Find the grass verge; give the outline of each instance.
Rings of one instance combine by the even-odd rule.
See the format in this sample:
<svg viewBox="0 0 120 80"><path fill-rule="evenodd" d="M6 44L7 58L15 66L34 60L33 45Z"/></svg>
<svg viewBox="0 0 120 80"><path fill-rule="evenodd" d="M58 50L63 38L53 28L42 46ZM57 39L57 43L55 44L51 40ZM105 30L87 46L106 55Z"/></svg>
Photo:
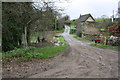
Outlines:
<svg viewBox="0 0 120 80"><path fill-rule="evenodd" d="M75 35L74 38L78 39L79 40L90 42L91 42L93 41L83 38L79 37Z"/></svg>
<svg viewBox="0 0 120 80"><path fill-rule="evenodd" d="M99 43L95 43L90 45L92 46L105 49L110 49L115 50L119 50L118 46L113 46L100 44Z"/></svg>
<svg viewBox="0 0 120 80"><path fill-rule="evenodd" d="M57 33L63 33L64 31L64 29L60 30L56 30Z"/></svg>
<svg viewBox="0 0 120 80"><path fill-rule="evenodd" d="M34 47L23 48L19 48L14 50L3 53L2 58L3 56L3 60L9 60L7 59L17 58L16 61L18 62L29 61L33 59L34 58L42 58L43 59L53 57L57 55L57 54L65 51L68 47L68 44L67 46L66 42L62 36L59 37L60 43L62 45L58 46L48 46L40 48ZM64 46L63 44L64 42Z"/></svg>
<svg viewBox="0 0 120 80"><path fill-rule="evenodd" d="M120 48L117 46L104 45L99 43L95 43L93 44L89 44L92 46L105 49L120 50ZM90 42L92 42L92 41L87 39L76 36L73 37L79 40Z"/></svg>

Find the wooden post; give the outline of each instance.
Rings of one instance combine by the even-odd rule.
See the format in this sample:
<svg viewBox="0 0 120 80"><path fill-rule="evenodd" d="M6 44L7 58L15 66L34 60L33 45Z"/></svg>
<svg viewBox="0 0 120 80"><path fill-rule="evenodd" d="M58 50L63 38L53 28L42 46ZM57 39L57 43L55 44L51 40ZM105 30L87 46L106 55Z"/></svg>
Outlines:
<svg viewBox="0 0 120 80"><path fill-rule="evenodd" d="M105 46L107 42L107 38L105 36L104 44Z"/></svg>

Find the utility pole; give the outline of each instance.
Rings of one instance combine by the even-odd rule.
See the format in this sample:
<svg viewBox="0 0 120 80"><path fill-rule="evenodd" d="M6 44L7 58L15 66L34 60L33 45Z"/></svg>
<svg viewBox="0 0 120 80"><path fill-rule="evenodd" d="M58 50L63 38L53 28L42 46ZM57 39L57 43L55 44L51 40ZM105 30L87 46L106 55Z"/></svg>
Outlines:
<svg viewBox="0 0 120 80"><path fill-rule="evenodd" d="M112 22L114 22L114 9L113 11Z"/></svg>
<svg viewBox="0 0 120 80"><path fill-rule="evenodd" d="M118 3L118 18L120 18L120 0Z"/></svg>

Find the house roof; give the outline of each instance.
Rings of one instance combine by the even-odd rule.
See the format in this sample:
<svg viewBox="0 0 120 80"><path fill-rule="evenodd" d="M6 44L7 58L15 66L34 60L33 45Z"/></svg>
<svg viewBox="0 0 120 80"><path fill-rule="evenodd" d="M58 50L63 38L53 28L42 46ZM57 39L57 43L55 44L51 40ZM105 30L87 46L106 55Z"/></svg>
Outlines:
<svg viewBox="0 0 120 80"><path fill-rule="evenodd" d="M80 15L79 20L79 21L84 22L90 17L95 21L93 17L92 18L91 14L87 14L83 15Z"/></svg>

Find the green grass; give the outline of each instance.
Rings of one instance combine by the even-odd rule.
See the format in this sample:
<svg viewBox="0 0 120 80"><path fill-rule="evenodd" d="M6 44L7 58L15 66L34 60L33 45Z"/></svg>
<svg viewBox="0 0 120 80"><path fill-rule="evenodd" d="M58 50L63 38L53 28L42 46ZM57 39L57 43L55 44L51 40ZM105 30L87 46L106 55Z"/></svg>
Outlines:
<svg viewBox="0 0 120 80"><path fill-rule="evenodd" d="M95 19L95 21L100 22L105 20L106 21L110 21L110 19L108 18L106 19Z"/></svg>
<svg viewBox="0 0 120 80"><path fill-rule="evenodd" d="M99 43L95 43L90 45L92 46L105 49L109 49L118 50L118 46L113 46L100 44Z"/></svg>
<svg viewBox="0 0 120 80"><path fill-rule="evenodd" d="M31 40L31 43L36 43L36 40Z"/></svg>
<svg viewBox="0 0 120 80"><path fill-rule="evenodd" d="M68 46L56 46L52 47L46 47L42 49L38 50L37 49L33 55L34 56L38 58L46 58L53 57L57 55L57 53L63 52L67 47Z"/></svg>
<svg viewBox="0 0 120 80"><path fill-rule="evenodd" d="M107 46L108 45L104 45L97 43L92 44L90 45L93 46L100 48L106 48Z"/></svg>
<svg viewBox="0 0 120 80"><path fill-rule="evenodd" d="M35 50L37 48L33 47L30 47L26 48L19 48L11 51L5 52L4 51L2 55L3 59L6 58L21 57L27 56L26 55L26 54L31 52Z"/></svg>
<svg viewBox="0 0 120 80"><path fill-rule="evenodd" d="M59 37L60 43L61 44L67 45L65 44L67 44L66 41L65 41L63 36L61 36Z"/></svg>
<svg viewBox="0 0 120 80"><path fill-rule="evenodd" d="M58 33L63 33L64 31L64 29L60 30L55 31Z"/></svg>
<svg viewBox="0 0 120 80"><path fill-rule="evenodd" d="M70 29L76 30L75 26L71 25L70 24Z"/></svg>
<svg viewBox="0 0 120 80"><path fill-rule="evenodd" d="M107 31L105 28L101 28L100 31Z"/></svg>
<svg viewBox="0 0 120 80"><path fill-rule="evenodd" d="M65 43L63 44L65 45L55 46L47 46L42 48L32 47L24 48L20 48L10 51L3 53L3 56L2 56L4 60L6 60L12 58L18 58L16 61L18 62L29 61L33 59L34 58L44 58L42 59L47 58L48 58L56 56L57 54L65 51L68 47L63 37L61 35L59 38L61 44Z"/></svg>
<svg viewBox="0 0 120 80"><path fill-rule="evenodd" d="M73 37L79 40L90 42L92 42L92 41L87 39L76 36Z"/></svg>

